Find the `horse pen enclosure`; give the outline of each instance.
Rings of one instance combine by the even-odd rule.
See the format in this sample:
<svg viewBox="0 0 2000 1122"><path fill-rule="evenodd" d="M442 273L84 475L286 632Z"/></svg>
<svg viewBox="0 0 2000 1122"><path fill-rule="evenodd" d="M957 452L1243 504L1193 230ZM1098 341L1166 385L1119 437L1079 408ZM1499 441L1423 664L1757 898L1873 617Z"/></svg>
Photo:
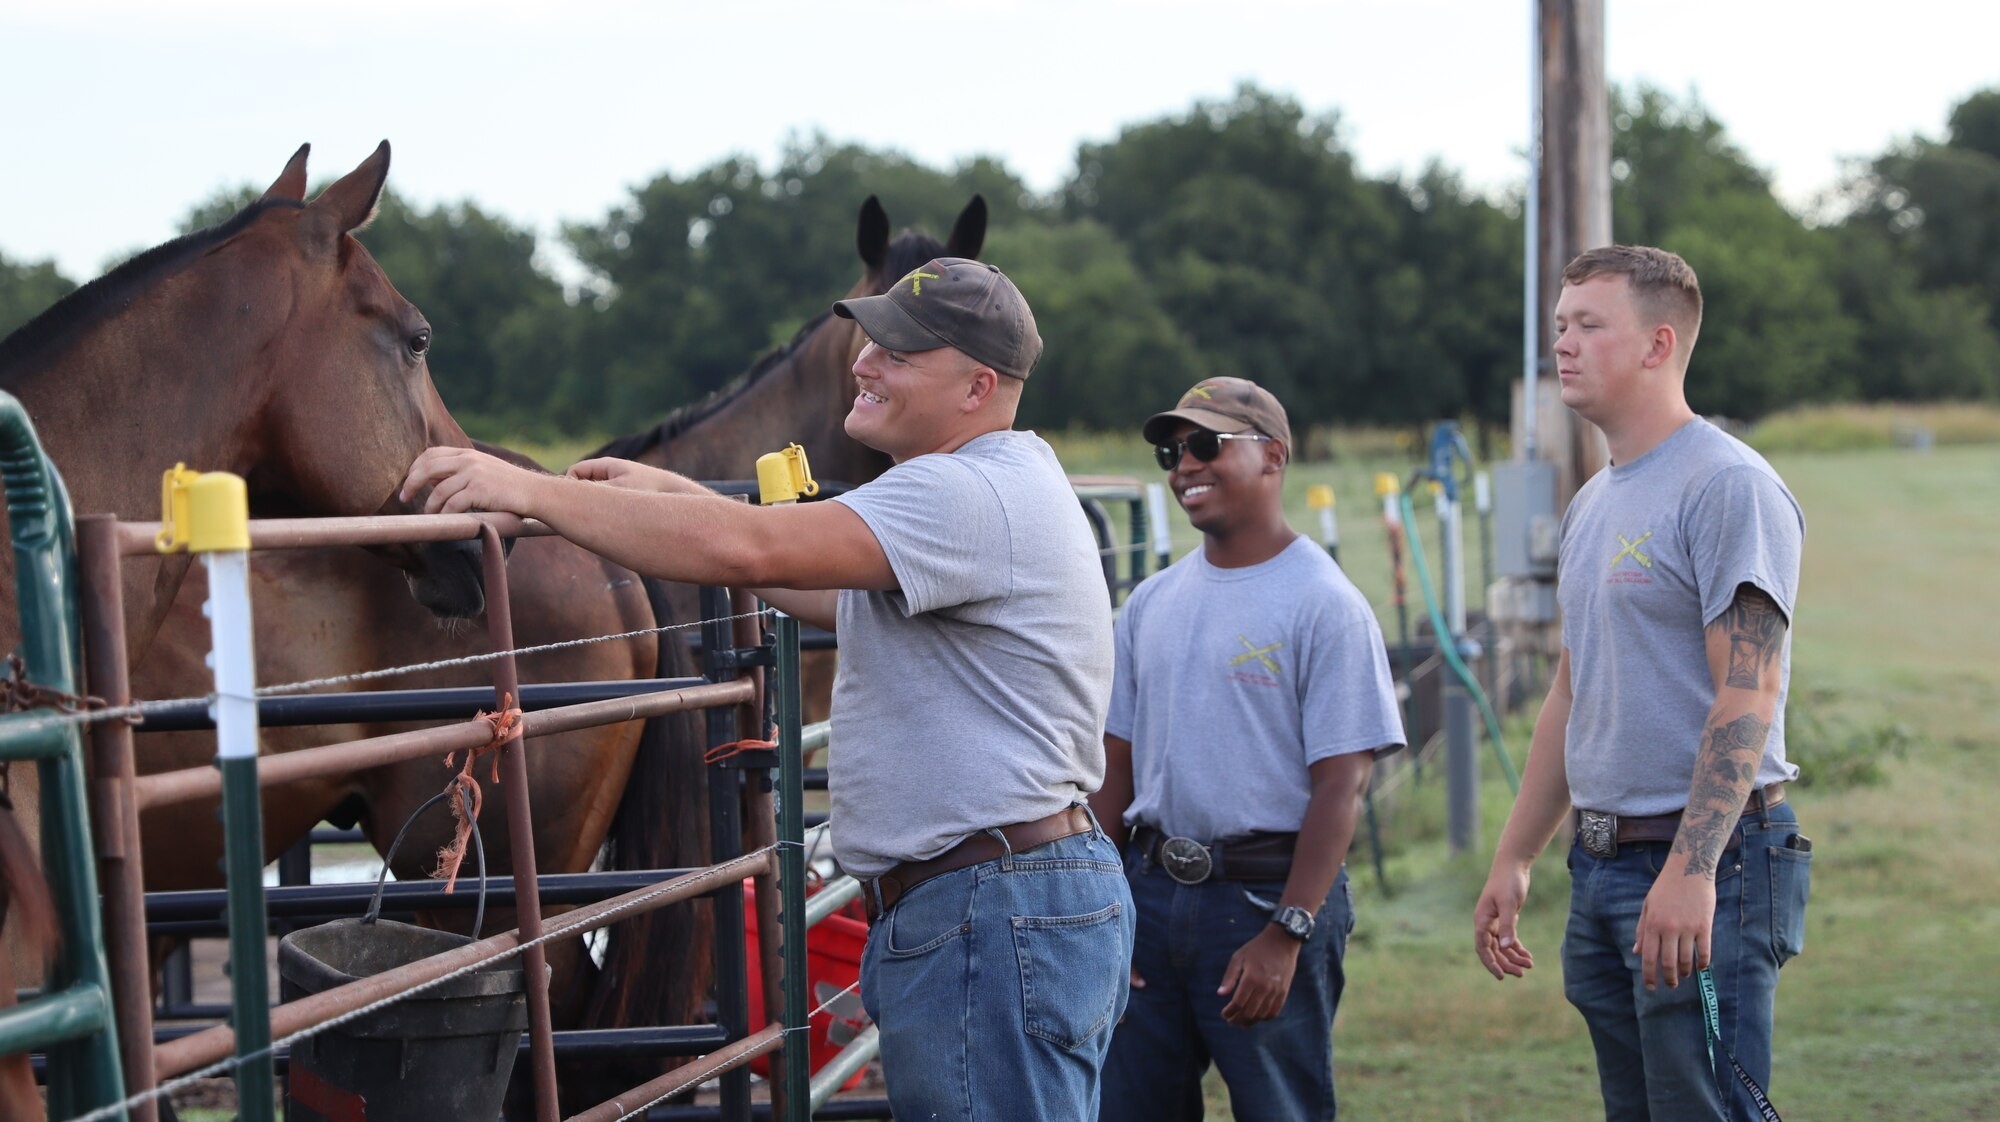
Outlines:
<svg viewBox="0 0 2000 1122"><path fill-rule="evenodd" d="M155 1117L159 1093L196 1075L235 1074L245 1119L271 1116L273 1056L331 1025L505 958L524 959L536 1118L557 1119L556 1040L548 1014L543 948L645 911L703 895L713 898L716 925L716 1024L593 1033L562 1042L576 1051L705 1056L572 1118L620 1119L720 1074L722 1118L750 1117L747 1061L804 1039L805 864L795 622L780 617L771 629L746 594L704 589L704 616L702 630L705 677L573 686L601 698L523 712L515 669L503 537L547 532L504 516L424 516L245 522L243 539L210 555L241 560L245 550L406 541L482 540L494 687L488 712L471 720L266 758L224 751L224 766L137 776L130 717L152 707L129 705L120 574L122 558L154 553L177 529L96 516L77 525L73 553L67 498L16 403L5 399L6 470L27 652L26 678L65 694L76 687L78 654L86 652L94 713L10 716L0 730L11 754L41 759L51 860L65 871L55 893L67 930L55 988L0 1016L0 1051L50 1046L50 1104L59 1118ZM255 791L331 771L466 751L465 776L486 749L496 749L516 875L493 889L514 904L521 926L423 960L269 1008L262 982L265 907ZM526 794L525 740L566 729L705 708L712 756L714 866L647 874L576 874L551 880L552 899L580 906L543 923ZM222 796L230 857L229 919L235 956L261 968L237 974L234 1023L155 1041L138 823L140 809ZM768 1028L749 1032L742 883L758 882ZM771 1085L777 1116L802 1118L837 1085L809 1084L804 1063L779 1063ZM325 887L269 893L284 914L351 914L363 892ZM254 741L257 700L222 678L232 660L218 626L218 709L227 746L232 706ZM98 951L87 822L94 822L103 877L105 954ZM398 910L448 904L432 886L404 883L390 899ZM217 622L247 625L247 614L226 609L220 578L211 586ZM346 1118L338 1089L319 1086L321 1115ZM93 775L85 814L82 730L88 726ZM462 696L406 699L464 709L480 704ZM776 724L775 742L744 737ZM779 789L775 810L767 777L775 766ZM255 691L261 696L300 691L280 686ZM9 1118L34 1106L10 1102ZM233 659L247 669L247 645Z"/></svg>

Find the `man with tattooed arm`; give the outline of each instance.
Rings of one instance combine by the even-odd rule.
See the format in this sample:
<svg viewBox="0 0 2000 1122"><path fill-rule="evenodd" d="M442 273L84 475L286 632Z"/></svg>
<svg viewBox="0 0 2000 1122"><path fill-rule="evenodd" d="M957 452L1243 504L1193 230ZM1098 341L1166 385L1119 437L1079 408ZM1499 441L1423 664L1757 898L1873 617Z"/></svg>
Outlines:
<svg viewBox="0 0 2000 1122"><path fill-rule="evenodd" d="M1555 316L1555 352L1563 402L1606 433L1612 463L1581 488L1563 519L1559 575L1564 649L1533 737L1521 791L1501 836L1475 915L1475 950L1494 977L1523 976L1535 961L1515 930L1534 860L1574 811L1571 908L1562 950L1565 991L1592 1033L1607 1119L1661 1122L1758 1117L1753 1096L1732 1073L1725 1051L1760 1085L1769 1085L1773 1007L1779 967L1802 949L1811 849L1784 794L1798 769L1786 761L1784 723L1792 620L1805 522L1796 501L1764 458L1691 411L1683 387L1703 308L1696 274L1678 255L1650 247L1611 246L1583 253L1566 267ZM1719 1007L1720 1044L1711 1062L1696 974L1711 969Z"/></svg>

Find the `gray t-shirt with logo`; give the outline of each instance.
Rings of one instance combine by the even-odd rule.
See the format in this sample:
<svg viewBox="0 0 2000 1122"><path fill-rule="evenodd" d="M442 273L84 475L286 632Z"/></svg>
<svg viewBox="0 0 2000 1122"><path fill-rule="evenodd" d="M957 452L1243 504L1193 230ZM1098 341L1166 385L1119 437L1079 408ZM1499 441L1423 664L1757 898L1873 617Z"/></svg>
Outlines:
<svg viewBox="0 0 2000 1122"><path fill-rule="evenodd" d="M1096 542L1054 450L1033 432L1003 431L981 435L951 453L916 456L837 500L857 512L879 541L901 587L895 592L844 591L838 596L837 629L841 652L831 715L835 757L829 783L835 852L845 872L877 876L899 862L934 857L976 831L1047 817L1097 790L1103 779L1102 729L1112 670L1111 609Z"/></svg>
<svg viewBox="0 0 2000 1122"><path fill-rule="evenodd" d="M1805 523L1800 508L1775 471L1758 453L1699 417L1639 458L1598 472L1580 489L1563 519L1558 590L1574 698L1566 733L1566 768L1573 806L1631 816L1668 814L1684 809L1716 684L1706 657L1704 629L1730 607L1741 584L1764 591L1792 621ZM1756 785L1793 780L1799 770L1786 761L1784 706L1789 684L1790 627L1779 659L1780 693Z"/></svg>
<svg viewBox="0 0 2000 1122"><path fill-rule="evenodd" d="M1207 842L1259 831L1298 831L1310 800L1309 765L1338 754L1398 748L1406 740L1380 628L1368 603L1334 561L1311 540L1301 535L1275 557L1251 567L1217 568L1198 549L1136 588L1116 622L1117 666L1106 732L1132 743L1134 797L1124 820Z"/></svg>

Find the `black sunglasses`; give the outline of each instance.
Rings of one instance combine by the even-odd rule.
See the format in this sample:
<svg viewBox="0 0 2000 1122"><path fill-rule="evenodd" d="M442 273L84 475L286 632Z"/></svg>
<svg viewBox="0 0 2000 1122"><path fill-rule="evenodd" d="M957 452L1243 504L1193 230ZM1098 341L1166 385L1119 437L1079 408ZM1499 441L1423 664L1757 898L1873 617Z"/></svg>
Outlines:
<svg viewBox="0 0 2000 1122"><path fill-rule="evenodd" d="M1196 428L1184 439L1158 443L1155 448L1156 460L1162 469L1171 472L1178 467L1184 450L1201 463L1213 462L1221 453L1223 440L1238 440L1266 441L1272 438L1260 433L1220 433Z"/></svg>

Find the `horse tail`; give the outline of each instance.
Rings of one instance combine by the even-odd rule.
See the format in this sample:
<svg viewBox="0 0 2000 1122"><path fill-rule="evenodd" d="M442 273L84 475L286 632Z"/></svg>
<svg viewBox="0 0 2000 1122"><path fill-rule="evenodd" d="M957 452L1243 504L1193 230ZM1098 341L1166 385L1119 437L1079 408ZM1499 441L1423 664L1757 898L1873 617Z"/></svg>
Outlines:
<svg viewBox="0 0 2000 1122"><path fill-rule="evenodd" d="M14 814L11 800L0 791L0 928L4 928L10 913L19 919L18 932L28 960L46 967L53 960L60 945L60 935L53 898L32 844Z"/></svg>
<svg viewBox="0 0 2000 1122"><path fill-rule="evenodd" d="M586 1023L600 1028L704 1023L704 1008L712 985L714 940L712 910L706 900L672 904L611 926L602 966L588 1008ZM634 764L610 831L609 867L620 871L702 867L710 862L707 765L703 762L705 720L699 710L647 720ZM659 675L685 677L693 673L694 661L680 631L660 635ZM668 584L645 580L657 623L666 624L678 619Z"/></svg>

